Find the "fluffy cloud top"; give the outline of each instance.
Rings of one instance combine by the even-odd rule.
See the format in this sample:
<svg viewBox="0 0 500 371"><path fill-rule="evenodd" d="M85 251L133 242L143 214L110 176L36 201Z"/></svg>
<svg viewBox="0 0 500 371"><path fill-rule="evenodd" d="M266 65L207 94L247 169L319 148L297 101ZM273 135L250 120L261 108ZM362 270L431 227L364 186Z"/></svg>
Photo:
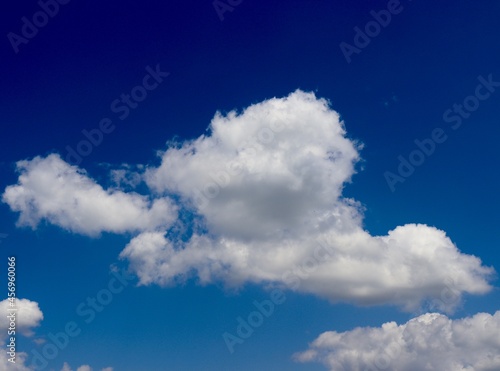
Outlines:
<svg viewBox="0 0 500 371"><path fill-rule="evenodd" d="M347 371L358 370L375 371L379 370L396 371L420 371L424 370L435 371L489 371L500 370L500 310L493 315L482 313L462 319L453 320L441 314L430 313L417 317L399 326L393 322L385 323L379 328L357 328L351 331L340 333L333 331L323 333L310 345L309 349L296 355L296 360L304 362L320 362L333 371Z"/></svg>
<svg viewBox="0 0 500 371"><path fill-rule="evenodd" d="M19 184L7 188L2 198L12 209L21 213L19 223L35 226L43 219L67 229L82 233L139 231L119 256L127 260L142 284L169 285L195 276L203 284L217 281L234 286L249 282L277 285L290 289L322 296L333 301L345 301L364 305L379 304L396 304L407 310L416 310L423 302L436 309L452 311L464 293L481 294L490 290L488 280L494 269L483 266L478 258L461 253L443 231L430 226L410 224L397 227L383 236L372 236L362 228L363 215L358 202L342 196L343 187L353 176L360 146L348 137L343 124L326 100L316 98L314 94L297 91L287 97L270 99L250 106L241 113L217 114L211 122L209 133L191 141L173 143L162 153L160 166L145 169L144 179L152 194L153 201L136 193L119 190L105 190L82 171L65 163L56 155L19 162ZM123 171L113 177L136 180L137 176ZM181 211L173 229L177 207ZM167 198L176 195L176 206Z"/></svg>
<svg viewBox="0 0 500 371"><path fill-rule="evenodd" d="M105 231L119 233L130 231L152 230L167 227L176 219L176 209L168 198L158 198L150 203L146 197L133 193L127 193L117 190L105 190L91 179L81 170L64 162L58 155L52 154L45 158L37 157L29 161L21 161L17 162L17 168L20 173L18 184L7 187L3 195L3 201L7 203L13 211L20 212L18 225L27 225L35 228L42 219L74 232L91 235L95 235Z"/></svg>
<svg viewBox="0 0 500 371"><path fill-rule="evenodd" d="M194 205L205 218L211 231L231 238L252 240L279 237L285 232L290 236L301 236L310 225L303 225L309 220L318 221L318 215L333 212L338 205L343 185L354 174L354 163L359 157L355 144L345 137L346 133L337 113L331 110L325 100L316 99L314 95L298 91L284 99L272 99L249 107L241 115L231 112L225 117L217 113L210 126L211 136L203 136L179 146L172 146L163 154L161 165L148 171L146 178L150 187L159 192L175 192Z"/></svg>

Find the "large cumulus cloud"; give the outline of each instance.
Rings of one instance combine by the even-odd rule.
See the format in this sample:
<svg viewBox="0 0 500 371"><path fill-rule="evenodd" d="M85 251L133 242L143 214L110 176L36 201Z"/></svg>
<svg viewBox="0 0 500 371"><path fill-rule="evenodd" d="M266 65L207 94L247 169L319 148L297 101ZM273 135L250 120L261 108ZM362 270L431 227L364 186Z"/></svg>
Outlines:
<svg viewBox="0 0 500 371"><path fill-rule="evenodd" d="M411 224L398 226L383 236L373 236L362 228L363 213L358 201L343 197L343 186L353 178L361 146L349 137L339 116L324 99L318 99L314 94L297 91L284 98L274 98L250 106L241 112L217 113L211 122L208 133L193 140L169 144L165 151L160 152L160 165L146 167L142 177L150 192L147 196L121 190L105 190L81 170L67 164L56 155L18 162L19 182L4 191L3 200L15 211L20 212L19 223L35 227L42 219L70 230L91 235L104 231L117 232L133 231L138 232L119 256L127 260L142 284L170 285L191 278L205 284L217 281L234 287L249 282L274 285L327 298L332 301L345 301L363 305L380 304L395 304L407 310L415 310L424 303L441 310L452 311L464 293L481 294L490 291L489 278L494 270L484 266L478 258L462 253L444 231L431 226ZM454 300L442 301L443 291L451 285ZM120 173L121 178L137 180L137 174Z"/></svg>
<svg viewBox="0 0 500 371"><path fill-rule="evenodd" d="M171 145L161 156L161 165L147 169L145 180L158 196L176 192L202 219L188 241L176 241L159 232L141 234L132 240L120 256L130 261L142 284L156 283L167 285L194 275L203 283L222 281L229 285L238 285L244 282L273 283L297 290L322 296L334 301L346 301L361 304L393 303L413 311L424 301L442 303L439 299L447 283L451 281L457 297L463 293L482 294L490 289L486 279L493 271L483 266L478 258L461 253L444 232L433 227L411 224L397 227L384 236L372 236L362 228L362 212L357 201L342 197L343 186L352 179L359 156L360 145L347 137L345 128L338 115L325 100L316 98L314 94L298 91L282 99L271 99L251 106L240 113L216 114L210 126L210 133L194 140ZM457 300L439 308L451 311Z"/></svg>

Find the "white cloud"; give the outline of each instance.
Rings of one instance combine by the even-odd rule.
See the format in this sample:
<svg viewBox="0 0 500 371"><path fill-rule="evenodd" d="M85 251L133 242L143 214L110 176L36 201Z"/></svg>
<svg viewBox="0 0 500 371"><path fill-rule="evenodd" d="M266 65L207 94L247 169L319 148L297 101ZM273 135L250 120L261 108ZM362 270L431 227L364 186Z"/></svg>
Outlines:
<svg viewBox="0 0 500 371"><path fill-rule="evenodd" d="M43 318L43 314L39 307L38 303L27 299L16 299L15 302L16 314L15 318L16 326L16 330L26 336L31 336L33 333L32 328L40 325L40 322ZM0 302L0 313L3 313L0 317L0 330L2 341L7 335L7 331L9 327L9 320L6 314L10 312L9 309L12 308L8 299L5 299Z"/></svg>
<svg viewBox="0 0 500 371"><path fill-rule="evenodd" d="M206 219L211 231L231 238L244 239L269 239L286 230L289 235L300 236L311 225L303 224L310 219L318 220L318 215L331 214L338 206L342 188L354 172L354 163L359 157L355 144L345 137L345 131L337 113L329 109L326 101L317 99L311 94L297 92L284 99L272 99L249 107L240 116L231 111L226 118L217 113L210 126L211 136L204 135L193 141L186 142L179 148L172 146L162 155L162 162L159 168L150 168L146 175L146 179L151 188L159 192L175 192L198 206L198 210Z"/></svg>
<svg viewBox="0 0 500 371"><path fill-rule="evenodd" d="M304 292L316 294L334 301L346 301L361 304L396 304L413 311L426 300L431 307L451 311L459 303L462 293L481 294L490 290L486 279L494 271L481 265L480 259L461 253L444 232L430 226L410 224L396 228L384 236L372 236L362 228L362 212L358 202L342 197L342 188L355 172L354 166L359 157L357 144L348 138L337 113L330 109L327 102L310 94L298 91L285 98L268 100L251 106L239 115L232 111L225 117L217 114L210 125L211 133L180 145L171 145L161 156L161 166L146 170L146 181L159 195L177 193L191 206L204 222L187 242L178 242L162 232L144 233L133 239L120 255L129 260L141 283L167 285L196 274L203 284L220 280L231 286L247 282L264 283L269 282ZM329 248L329 253L314 259L319 241ZM454 300L442 300L443 291L452 290Z"/></svg>
<svg viewBox="0 0 500 371"><path fill-rule="evenodd" d="M12 357L7 353L6 340L8 337L9 320L7 317L10 307L8 299L6 299L0 302L0 313L3 313L0 317L0 371L31 371L25 364L28 355L24 352L16 351L15 363L9 362L8 359ZM20 333L26 336L32 336L33 334L32 328L40 325L40 322L43 318L43 314L39 307L38 303L27 299L16 299L15 303L16 311L16 337L18 333Z"/></svg>
<svg viewBox="0 0 500 371"><path fill-rule="evenodd" d="M383 370L392 371L494 371L500 369L500 310L493 314L479 313L471 317L453 320L441 314L433 313L424 314L401 325L391 322L383 324L380 328L357 328L351 331L339 333L334 331L323 333L310 345L309 349L296 355L297 360L303 362L322 362L329 370L342 371L362 370L371 371Z"/></svg>
<svg viewBox="0 0 500 371"><path fill-rule="evenodd" d="M56 155L18 162L20 174L18 184L7 188L2 198L12 209L21 213L19 223L35 227L42 219L70 230L91 235L104 231L118 232L139 231L119 256L127 260L142 284L169 285L195 276L204 284L220 280L230 287L248 282L277 285L302 292L315 294L333 301L345 301L363 305L394 304L412 312L422 306L450 312L458 305L463 294L484 294L491 289L488 280L494 269L483 266L479 258L461 253L445 233L434 227L412 224L397 227L383 236L373 236L363 229L363 212L358 202L342 196L343 187L354 176L360 145L347 137L343 123L325 100L316 98L314 94L297 91L284 98L276 98L252 105L241 113L216 114L210 126L210 133L183 143L172 143L161 155L161 165L146 168L143 179L152 191L151 200L136 193L104 189L80 170L67 164ZM123 179L136 179L138 174L112 173L116 181L123 183ZM175 198L180 212L172 205L171 196Z"/></svg>
<svg viewBox="0 0 500 371"><path fill-rule="evenodd" d="M32 371L32 369L26 366L27 354L24 352L16 352L15 364L7 360L11 357L7 353L5 349L0 349L0 371ZM2 342L2 348L5 346Z"/></svg>
<svg viewBox="0 0 500 371"><path fill-rule="evenodd" d="M74 232L91 235L95 235L105 231L119 233L134 231L149 230L168 227L176 218L176 210L169 198L158 198L150 203L147 198L136 193L127 193L117 190L105 190L81 170L64 162L58 155L52 154L45 158L37 157L29 161L21 161L17 162L17 168L20 173L18 184L7 187L3 195L3 201L7 203L13 211L20 212L18 225L27 225L35 228L43 218L56 225Z"/></svg>

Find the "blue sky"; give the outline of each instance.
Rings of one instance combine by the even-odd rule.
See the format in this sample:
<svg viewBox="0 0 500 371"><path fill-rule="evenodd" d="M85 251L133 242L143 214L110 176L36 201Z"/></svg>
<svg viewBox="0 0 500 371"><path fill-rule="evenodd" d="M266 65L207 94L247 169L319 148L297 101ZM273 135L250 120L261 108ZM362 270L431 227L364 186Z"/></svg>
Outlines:
<svg viewBox="0 0 500 371"><path fill-rule="evenodd" d="M386 344L375 330L390 320L402 324L430 312L441 313L429 326L470 318L471 333L478 313L489 313L490 328L500 327L498 278L499 257L497 143L500 132L499 2L447 1L433 4L417 1L290 1L284 4L261 1L210 2L67 2L30 38L19 44L11 33L23 37L23 18L45 22L37 1L6 5L2 12L0 119L2 130L0 156L2 201L0 205L0 249L5 273L0 281L6 290L7 256L16 256L17 297L29 300L19 325L34 332L18 338L18 352L28 353L24 365L3 363L4 369L34 370L33 356L53 341L48 336L62 331L73 320L81 330L43 369L60 371L90 365L92 369L135 370L354 370L358 367L379 367L352 330L363 326L376 344ZM440 364L432 352L420 354L437 370L449 370L453 361L481 370L500 366L498 336L480 333L486 340L476 356L491 363L485 364L462 357L473 351L455 344ZM257 301L269 300L272 290L280 289L286 297L251 335L230 352L222 334L237 332L238 316L247 320ZM313 254L315 237L331 240L336 261L318 261L296 290L281 275L302 265ZM128 270L132 276L88 324L76 308L109 286L114 273ZM230 177L204 208L196 204L195 193L233 160L246 170ZM381 26L366 46L355 45L356 28L376 27L373 12L391 16L385 27ZM99 129L102 133L77 165L68 160L68 146L76 151L86 134ZM397 167L431 139L429 156L414 154L413 174L404 177ZM404 352L392 358L388 369L415 370L420 368ZM312 342L328 330L345 334L341 345L324 335L327 345ZM460 297L455 301L432 307L446 288ZM131 103L126 114L123 94L135 94L139 101ZM345 42L359 51L346 57L339 45ZM404 225L395 236L387 237L388 232ZM392 186L386 177L401 177ZM335 160L325 160L325 153L334 153ZM346 355L349 350L358 356L353 360ZM454 277L451 290L445 279Z"/></svg>

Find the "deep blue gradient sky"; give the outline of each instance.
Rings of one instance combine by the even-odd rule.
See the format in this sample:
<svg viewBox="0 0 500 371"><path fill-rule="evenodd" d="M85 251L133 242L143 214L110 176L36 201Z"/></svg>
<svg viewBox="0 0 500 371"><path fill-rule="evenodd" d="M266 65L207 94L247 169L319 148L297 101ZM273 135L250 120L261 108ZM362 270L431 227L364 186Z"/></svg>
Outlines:
<svg viewBox="0 0 500 371"><path fill-rule="evenodd" d="M79 164L96 180L109 186L105 164L159 164L154 154L173 138L192 139L204 133L216 111L239 110L265 99L285 96L299 88L329 100L344 122L349 137L363 143L361 164L344 194L360 201L366 207L364 225L375 236L406 223L424 223L445 230L462 252L480 257L485 265L500 268L498 213L500 207L499 188L500 87L455 131L442 118L444 112L474 93L480 75L500 82L499 1L402 1L403 10L348 64L338 45L343 41L352 44L356 26L362 27L371 19L370 10L386 9L387 1L291 0L286 3L244 0L220 20L211 1L128 1L86 2L71 0L16 54L6 36L10 31L20 35L23 15L29 18L40 8L36 1L4 4L1 14L0 73L0 189L17 182L15 162L56 152L66 157L66 145L74 148L83 138L81 131L98 127L101 119L110 116L117 128ZM287 292L287 300L233 355L228 352L220 334L234 330L237 316L245 316L253 310L252 301L266 299L269 293L260 286L247 285L237 293L227 292L222 285L199 286L193 281L176 287L134 287L136 279L87 325L74 309L109 283L111 265L126 266L116 259L131 237L104 233L98 240L74 234L44 222L35 230L16 226L17 215L4 202L0 206L0 233L9 234L0 244L0 266L6 266L6 256L17 256L18 295L38 302L45 316L35 336L61 331L69 320L76 320L83 331L49 365L59 371L65 361L75 367L88 363L96 370L112 365L115 370L323 370L322 365L294 363L290 355L302 350L324 330L346 331L358 326L378 326L387 321L405 322L412 316L389 306L362 308L346 304L333 304L310 295ZM416 147L413 140L427 138L440 126L449 137L392 193L384 177L385 171L397 172L399 154L406 158ZM158 65L170 75L122 121L111 111L110 104L142 81L148 67ZM499 309L500 293L497 288L485 296L469 297L453 316L457 318L483 311L491 313ZM37 349L32 339L22 339L22 351Z"/></svg>

